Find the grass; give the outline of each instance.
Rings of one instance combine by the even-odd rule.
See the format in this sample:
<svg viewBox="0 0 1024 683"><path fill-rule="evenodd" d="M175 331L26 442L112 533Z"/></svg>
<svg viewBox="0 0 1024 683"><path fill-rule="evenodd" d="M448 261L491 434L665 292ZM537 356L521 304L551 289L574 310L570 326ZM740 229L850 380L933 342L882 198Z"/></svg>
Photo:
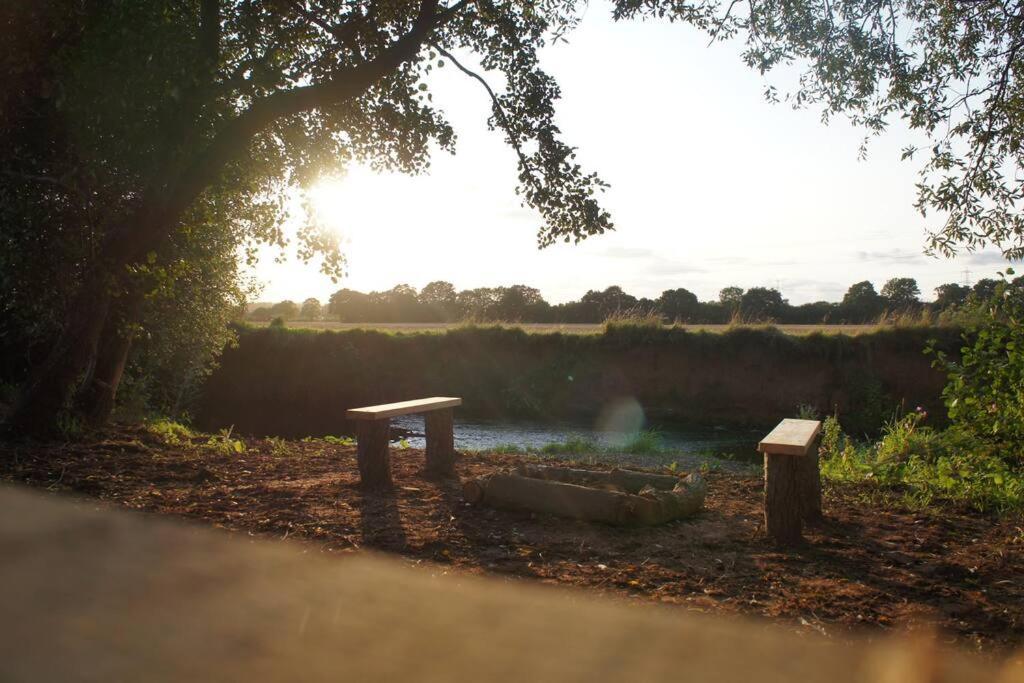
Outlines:
<svg viewBox="0 0 1024 683"><path fill-rule="evenodd" d="M857 443L842 433L834 417L826 420L822 442L822 477L833 481L864 486L870 494L886 498L895 498L910 508L923 508L943 504L961 505L983 512L1007 513L1024 511L1024 453L1010 454L981 443L954 428L940 431L923 425L926 415L918 412L890 421L878 443Z"/></svg>

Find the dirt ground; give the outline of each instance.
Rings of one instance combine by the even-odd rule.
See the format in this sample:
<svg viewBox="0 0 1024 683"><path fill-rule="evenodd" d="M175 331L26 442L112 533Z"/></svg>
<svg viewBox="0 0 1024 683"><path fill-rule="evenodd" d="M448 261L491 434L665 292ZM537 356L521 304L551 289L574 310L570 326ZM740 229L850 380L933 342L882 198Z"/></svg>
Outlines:
<svg viewBox="0 0 1024 683"><path fill-rule="evenodd" d="M628 599L667 603L705 612L741 613L783 620L797 630L811 630L842 638L848 630L935 629L947 640L995 654L1024 644L1024 520L993 518L949 507L922 512L880 506L854 487L825 487L825 523L806 532L807 544L794 552L774 549L761 531L761 483L758 477L710 471L707 510L695 519L652 528L619 528L470 506L462 500L460 482L424 478L422 450L394 450L392 464L396 486L392 493L368 494L359 490L354 447L318 441L246 440L244 453L204 444L206 437L168 444L141 428L126 428L80 443L61 445L0 444L0 478L51 491L91 496L118 506L183 517L253 536L299 540L330 554L369 549L402 555L411 563L524 580L575 586ZM462 480L512 466L523 456L467 454L459 458L458 473Z"/></svg>

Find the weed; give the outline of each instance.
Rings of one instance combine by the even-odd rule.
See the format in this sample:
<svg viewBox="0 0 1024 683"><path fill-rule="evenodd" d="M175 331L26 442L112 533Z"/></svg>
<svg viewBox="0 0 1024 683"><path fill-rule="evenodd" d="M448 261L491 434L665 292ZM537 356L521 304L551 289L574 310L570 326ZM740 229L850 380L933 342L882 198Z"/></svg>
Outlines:
<svg viewBox="0 0 1024 683"><path fill-rule="evenodd" d="M643 430L634 437L621 448L614 449L618 452L637 455L652 455L664 452L662 433L656 430Z"/></svg>
<svg viewBox="0 0 1024 683"><path fill-rule="evenodd" d="M184 443L188 443L195 435L189 427L180 422L165 418L159 418L155 419L144 421L144 427L148 433L166 445L171 446L176 446Z"/></svg>
<svg viewBox="0 0 1024 683"><path fill-rule="evenodd" d="M283 457L289 455L291 451L286 440L280 437L268 437L266 441L270 448L271 454L278 457Z"/></svg>
<svg viewBox="0 0 1024 683"><path fill-rule="evenodd" d="M561 443L551 443L547 444L541 448L541 453L548 455L586 455L601 451L601 447L594 441L580 436L573 436Z"/></svg>
<svg viewBox="0 0 1024 683"><path fill-rule="evenodd" d="M221 430L218 434L210 437L203 447L212 451L220 455L231 455L244 453L246 449L245 443L241 440L232 438L233 427Z"/></svg>
<svg viewBox="0 0 1024 683"><path fill-rule="evenodd" d="M507 443L503 443L487 449L487 452L498 454L507 454L511 455L516 454L522 454L528 451L525 449L515 444Z"/></svg>
<svg viewBox="0 0 1024 683"><path fill-rule="evenodd" d="M821 447L823 477L835 481L865 484L884 494L897 496L909 507L924 507L943 502L962 504L981 511L1009 512L1024 509L1024 471L996 448L978 441L954 427L940 432L921 424L927 416L922 412L915 412L893 420L886 426L881 440L873 444L856 443L843 434L835 418L826 419Z"/></svg>

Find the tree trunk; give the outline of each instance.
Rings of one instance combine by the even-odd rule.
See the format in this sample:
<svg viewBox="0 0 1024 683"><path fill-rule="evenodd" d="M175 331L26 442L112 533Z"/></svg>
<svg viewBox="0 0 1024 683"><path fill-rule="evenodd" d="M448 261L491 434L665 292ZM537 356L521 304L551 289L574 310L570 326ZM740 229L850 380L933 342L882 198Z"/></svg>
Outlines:
<svg viewBox="0 0 1024 683"><path fill-rule="evenodd" d="M426 470L430 473L442 476L455 476L455 459L453 421L453 410L449 408L425 413L426 453Z"/></svg>
<svg viewBox="0 0 1024 683"><path fill-rule="evenodd" d="M800 490L798 472L798 460L804 456L765 454L765 504L764 511L766 532L776 542L781 545L797 545L802 539Z"/></svg>
<svg viewBox="0 0 1024 683"><path fill-rule="evenodd" d="M15 435L24 436L49 437L59 432L59 417L69 406L77 384L87 369L96 352L99 339L107 316L110 299L109 289L103 277L94 274L83 285L71 306L67 322L58 340L50 352L46 360L32 376L8 422L8 428Z"/></svg>
<svg viewBox="0 0 1024 683"><path fill-rule="evenodd" d="M361 481L364 488L371 490L389 488L392 484L389 444L390 422L388 418L378 420L360 420L357 424L357 458Z"/></svg>
<svg viewBox="0 0 1024 683"><path fill-rule="evenodd" d="M113 303L98 344L96 364L88 384L82 391L78 403L84 418L91 426L98 427L104 425L109 419L115 405L117 390L125 369L134 337L133 325L138 322L143 300L140 292L133 291L127 295L121 297Z"/></svg>
<svg viewBox="0 0 1024 683"><path fill-rule="evenodd" d="M80 405L84 419L93 427L100 427L108 421L115 405L117 390L126 365L133 339L131 334L122 326L109 321L100 340L96 366L90 383L83 391Z"/></svg>

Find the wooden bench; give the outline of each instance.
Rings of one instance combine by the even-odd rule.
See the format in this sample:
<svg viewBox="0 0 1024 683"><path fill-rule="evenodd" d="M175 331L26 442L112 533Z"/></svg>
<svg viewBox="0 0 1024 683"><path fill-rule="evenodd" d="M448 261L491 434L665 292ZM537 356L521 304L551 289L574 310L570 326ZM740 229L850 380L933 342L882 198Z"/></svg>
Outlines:
<svg viewBox="0 0 1024 683"><path fill-rule="evenodd" d="M426 438L426 468L429 473L445 476L454 476L454 459L453 408L462 404L461 398L449 397L433 397L352 409L346 411L346 418L357 421L357 453L360 476L363 485L368 488L380 488L392 485L390 466L389 433L391 417L410 414L424 414Z"/></svg>
<svg viewBox="0 0 1024 683"><path fill-rule="evenodd" d="M821 421L797 419L784 419L759 443L758 450L765 456L765 492L764 511L766 532L777 542L784 545L799 543L802 539L802 522L821 518L821 490L818 449L821 427Z"/></svg>

